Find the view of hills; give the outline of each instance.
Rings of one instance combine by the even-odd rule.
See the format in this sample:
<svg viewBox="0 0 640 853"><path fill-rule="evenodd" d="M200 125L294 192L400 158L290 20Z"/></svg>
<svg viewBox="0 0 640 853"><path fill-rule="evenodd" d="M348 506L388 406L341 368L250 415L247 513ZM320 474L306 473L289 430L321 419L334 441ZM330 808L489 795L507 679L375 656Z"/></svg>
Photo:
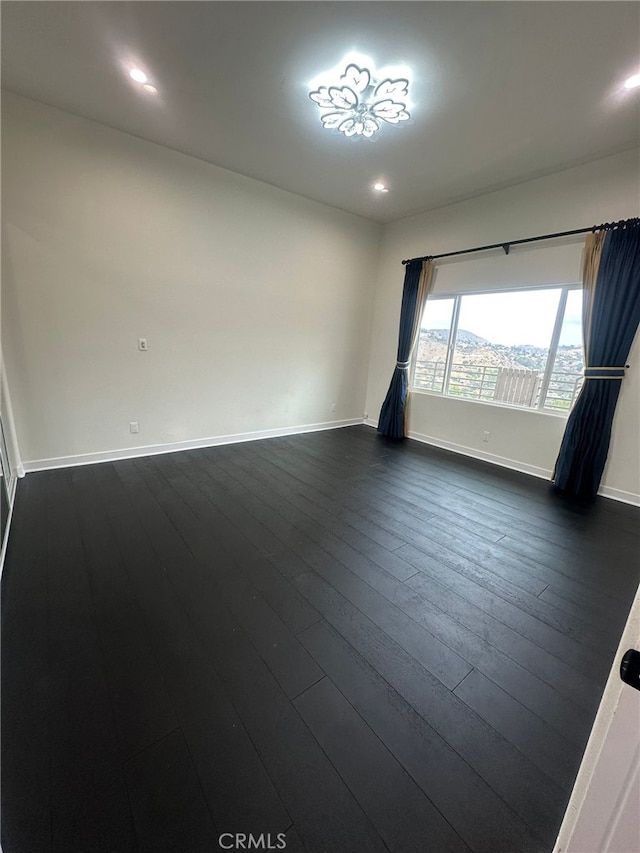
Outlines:
<svg viewBox="0 0 640 853"><path fill-rule="evenodd" d="M503 367L526 368L540 371L544 370L549 349L530 345L509 345L495 344L469 331L459 329L456 344L455 363L485 365L495 367ZM444 363L446 358L449 329L439 329L431 330L421 329L418 345L417 361L439 361ZM578 346L558 346L554 370L574 374L581 373L583 369L582 347Z"/></svg>

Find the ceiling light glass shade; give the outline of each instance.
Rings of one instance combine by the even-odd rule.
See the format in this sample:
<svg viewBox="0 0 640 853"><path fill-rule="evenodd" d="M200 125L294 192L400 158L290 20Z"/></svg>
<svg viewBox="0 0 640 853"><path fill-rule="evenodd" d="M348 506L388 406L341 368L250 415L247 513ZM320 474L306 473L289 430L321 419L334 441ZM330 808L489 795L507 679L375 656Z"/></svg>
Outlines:
<svg viewBox="0 0 640 853"><path fill-rule="evenodd" d="M147 79L147 75L141 69L133 68L129 73L131 78L140 83L146 83Z"/></svg>
<svg viewBox="0 0 640 853"><path fill-rule="evenodd" d="M629 89L639 87L640 85L640 74L636 74L626 80L624 84L625 88Z"/></svg>
<svg viewBox="0 0 640 853"><path fill-rule="evenodd" d="M410 118L407 103L409 81L403 78L395 79L384 79L379 82L373 80L369 69L349 64L334 86L329 85L321 86L316 90L309 93L309 97L324 111L321 117L322 125L328 129L335 129L343 133L348 137L357 136L369 138L381 129L382 124L398 124Z"/></svg>

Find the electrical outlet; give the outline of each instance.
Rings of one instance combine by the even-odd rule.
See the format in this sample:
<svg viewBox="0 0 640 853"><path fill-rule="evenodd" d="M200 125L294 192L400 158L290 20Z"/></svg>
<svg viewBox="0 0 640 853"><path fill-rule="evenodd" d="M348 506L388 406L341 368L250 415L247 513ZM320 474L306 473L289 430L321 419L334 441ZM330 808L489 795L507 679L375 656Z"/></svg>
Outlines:
<svg viewBox="0 0 640 853"><path fill-rule="evenodd" d="M148 349L148 343L146 338L139 338L138 341L138 346L140 351L147 351Z"/></svg>
<svg viewBox="0 0 640 853"><path fill-rule="evenodd" d="M490 438L490 431L484 430L482 434L482 438L483 442L488 442Z"/></svg>
<svg viewBox="0 0 640 853"><path fill-rule="evenodd" d="M130 432L131 434L135 434L139 433L139 422L130 422L129 426Z"/></svg>

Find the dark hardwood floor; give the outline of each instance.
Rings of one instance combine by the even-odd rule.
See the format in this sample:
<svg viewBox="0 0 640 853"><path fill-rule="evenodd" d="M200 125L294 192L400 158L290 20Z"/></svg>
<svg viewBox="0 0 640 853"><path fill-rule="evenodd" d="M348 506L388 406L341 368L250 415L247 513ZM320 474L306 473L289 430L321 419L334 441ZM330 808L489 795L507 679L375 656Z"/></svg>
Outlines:
<svg viewBox="0 0 640 853"><path fill-rule="evenodd" d="M408 441L388 444L366 426L28 475L20 482L2 585L2 816L4 853L124 853L128 851L215 851L234 848L233 833L250 834L267 849L340 853L379 851L531 853L552 848L640 574L638 560L640 510L602 499L589 507L571 506L538 480Z"/></svg>

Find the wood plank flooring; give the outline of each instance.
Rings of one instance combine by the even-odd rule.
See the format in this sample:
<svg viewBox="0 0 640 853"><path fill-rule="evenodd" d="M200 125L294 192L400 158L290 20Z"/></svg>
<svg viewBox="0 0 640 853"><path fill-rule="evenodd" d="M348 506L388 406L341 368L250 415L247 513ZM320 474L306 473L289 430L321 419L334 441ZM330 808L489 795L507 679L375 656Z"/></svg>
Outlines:
<svg viewBox="0 0 640 853"><path fill-rule="evenodd" d="M19 486L2 586L2 841L4 853L127 853L131 851L220 851L239 833L273 849L314 853L449 853L541 853L552 848L639 577L640 510L600 498L590 507L570 505L542 481L411 442L388 443L366 426L28 475Z"/></svg>

